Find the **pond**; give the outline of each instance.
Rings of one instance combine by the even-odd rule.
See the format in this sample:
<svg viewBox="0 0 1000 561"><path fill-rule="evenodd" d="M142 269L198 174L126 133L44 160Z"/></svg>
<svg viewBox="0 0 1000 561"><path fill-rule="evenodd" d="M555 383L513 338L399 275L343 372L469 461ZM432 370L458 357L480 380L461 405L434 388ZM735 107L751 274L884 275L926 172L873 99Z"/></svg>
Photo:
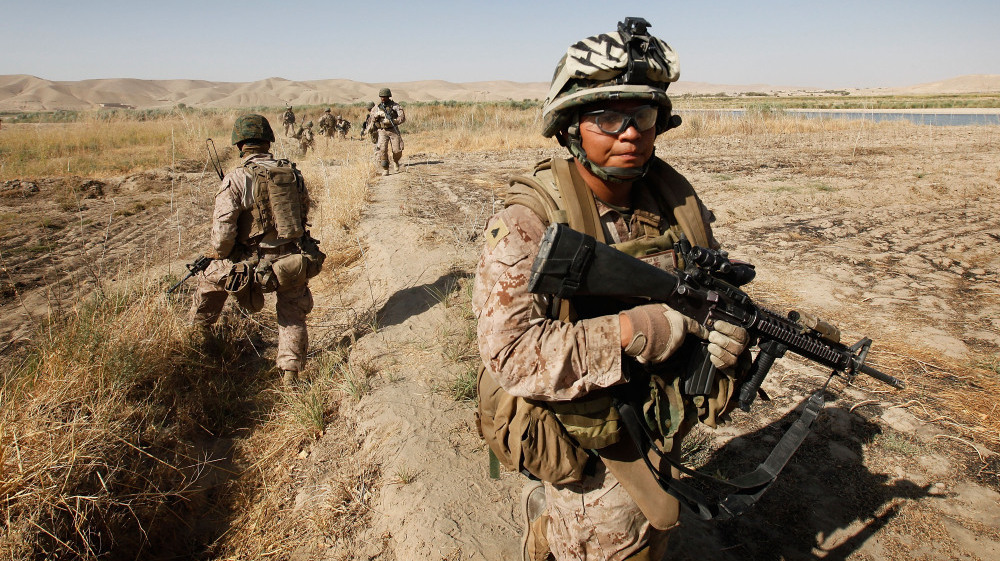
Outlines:
<svg viewBox="0 0 1000 561"><path fill-rule="evenodd" d="M866 111L856 110L848 111L828 110L820 111L791 109L783 111L788 115L794 115L806 118L839 118L855 120L865 120L874 122L895 121L907 121L915 124L937 126L1000 125L1000 113L907 112ZM680 110L676 112L682 116L686 114L707 114L712 113L740 117L745 114L747 110Z"/></svg>

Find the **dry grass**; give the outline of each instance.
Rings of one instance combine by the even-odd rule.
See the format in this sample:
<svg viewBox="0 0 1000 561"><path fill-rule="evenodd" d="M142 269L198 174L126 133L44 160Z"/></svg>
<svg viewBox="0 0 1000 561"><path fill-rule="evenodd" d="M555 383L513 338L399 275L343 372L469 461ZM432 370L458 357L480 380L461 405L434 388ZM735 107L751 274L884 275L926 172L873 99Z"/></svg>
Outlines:
<svg viewBox="0 0 1000 561"><path fill-rule="evenodd" d="M78 121L66 123L17 124L4 127L4 141L0 149L0 180L45 176L76 175L99 178L168 166L180 159L206 160L204 144L207 137L215 137L225 148L236 111L203 115L181 113L150 121L138 121L121 118L101 118L95 114L82 116Z"/></svg>
<svg viewBox="0 0 1000 561"><path fill-rule="evenodd" d="M177 550L166 538L204 514L188 510L199 500L210 464L197 443L207 432L226 431L230 417L256 385L255 370L240 358L239 346L214 349L218 358L206 361L202 347L190 343L188 333L173 305L164 298L158 282L139 282L96 293L67 315L53 319L38 333L30 351L18 359L7 360L0 390L0 498L6 522L0 529L0 557L10 559L33 558L134 558L135 553L154 546Z"/></svg>

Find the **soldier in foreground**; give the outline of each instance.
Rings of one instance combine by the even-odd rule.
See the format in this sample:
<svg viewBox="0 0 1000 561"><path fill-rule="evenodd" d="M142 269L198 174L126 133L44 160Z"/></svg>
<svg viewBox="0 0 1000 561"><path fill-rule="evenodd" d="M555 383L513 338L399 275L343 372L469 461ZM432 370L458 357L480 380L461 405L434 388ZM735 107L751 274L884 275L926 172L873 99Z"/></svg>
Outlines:
<svg viewBox="0 0 1000 561"><path fill-rule="evenodd" d="M284 132L286 136L292 135L295 131L296 116L293 111L291 106L287 106L285 111L282 117L282 123L284 127Z"/></svg>
<svg viewBox="0 0 1000 561"><path fill-rule="evenodd" d="M288 160L276 160L268 151L275 138L268 121L261 115L245 114L235 120L231 142L240 149L241 163L224 177L215 198L210 245L206 256L214 260L199 275L191 310L192 322L206 330L218 320L228 297L233 296L239 309L247 313L259 312L264 306L264 292L275 292L277 300L278 344L276 363L286 385L296 384L305 365L308 337L305 321L314 304L307 280L320 272L324 257L306 229L310 199L301 173Z"/></svg>
<svg viewBox="0 0 1000 561"><path fill-rule="evenodd" d="M479 382L481 433L507 468L530 471L536 480L526 485L522 497L525 531L522 544L524 559L590 560L661 559L669 530L677 524L679 502L660 488L629 439L619 430L612 399L627 398L639 403L662 450L679 457L681 439L696 422L713 426L730 407L737 363L749 343L746 330L719 320L710 330L663 304L635 305L611 298L585 297L563 300L529 293L527 283L547 224L560 221L663 269L679 265L670 248L682 235L698 246L719 248L710 226L714 219L685 178L653 153L656 136L680 124L665 90L679 75L677 54L664 42L648 34L645 19L629 18L614 32L587 38L570 47L558 64L543 110L543 136L556 138L571 156L540 162L530 176L513 179L503 210L489 219L473 292L473 307L478 319L478 344L484 365ZM708 340L712 363L721 370L708 396L684 395L680 382L689 367L686 358L699 340ZM669 472L666 461L656 467Z"/></svg>
<svg viewBox="0 0 1000 561"><path fill-rule="evenodd" d="M391 149L391 154L394 171L399 173L400 169L399 163L404 147L398 126L406 121L405 113L401 105L391 100L391 91L388 87L379 90L380 103L372 107L369 114L368 128L363 133L377 130L377 139L374 153L375 163L381 167L383 175L389 175L389 154Z"/></svg>
<svg viewBox="0 0 1000 561"><path fill-rule="evenodd" d="M319 121L319 135L330 138L334 136L336 123L336 119L332 116L331 109L327 108Z"/></svg>

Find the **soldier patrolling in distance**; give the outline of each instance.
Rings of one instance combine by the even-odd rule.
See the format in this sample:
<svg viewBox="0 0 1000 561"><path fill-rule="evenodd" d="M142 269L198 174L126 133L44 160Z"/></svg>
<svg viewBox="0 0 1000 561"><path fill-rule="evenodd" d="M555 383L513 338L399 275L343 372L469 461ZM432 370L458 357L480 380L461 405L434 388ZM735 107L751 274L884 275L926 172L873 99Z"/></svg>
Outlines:
<svg viewBox="0 0 1000 561"><path fill-rule="evenodd" d="M392 94L390 88L383 88L379 90L380 103L371 108L367 128L364 132L368 132L374 128L377 132L377 139L374 152L376 164L381 167L383 175L389 175L389 154L391 149L391 154L394 171L399 173L400 169L399 163L404 149L403 141L398 126L405 122L406 118L402 106L391 99Z"/></svg>
<svg viewBox="0 0 1000 561"><path fill-rule="evenodd" d="M282 123L284 127L285 135L290 137L295 130L296 117L291 106L289 105L282 116Z"/></svg>

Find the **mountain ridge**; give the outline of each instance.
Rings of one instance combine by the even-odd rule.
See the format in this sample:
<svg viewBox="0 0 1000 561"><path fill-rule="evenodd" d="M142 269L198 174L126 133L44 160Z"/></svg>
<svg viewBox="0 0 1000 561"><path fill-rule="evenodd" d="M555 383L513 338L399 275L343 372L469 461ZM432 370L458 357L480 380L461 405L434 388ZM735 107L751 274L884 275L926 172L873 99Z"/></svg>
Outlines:
<svg viewBox="0 0 1000 561"><path fill-rule="evenodd" d="M397 101L495 101L543 99L550 85L546 82L516 82L504 80L457 83L439 80L381 83L377 84L338 78L315 80L290 80L279 77L271 77L251 82L215 82L207 80L182 79L150 80L130 78L91 79L78 81L55 81L24 74L0 75L0 111L94 110L108 104L144 109L171 107L181 103L195 107L225 107L348 104L375 100L380 87L390 87ZM714 94L738 95L752 92L776 95L821 95L843 91L858 95L926 95L1000 92L1000 75L975 74L899 88L845 88L837 90L760 84L731 85L681 81L671 85L670 92L675 95Z"/></svg>

